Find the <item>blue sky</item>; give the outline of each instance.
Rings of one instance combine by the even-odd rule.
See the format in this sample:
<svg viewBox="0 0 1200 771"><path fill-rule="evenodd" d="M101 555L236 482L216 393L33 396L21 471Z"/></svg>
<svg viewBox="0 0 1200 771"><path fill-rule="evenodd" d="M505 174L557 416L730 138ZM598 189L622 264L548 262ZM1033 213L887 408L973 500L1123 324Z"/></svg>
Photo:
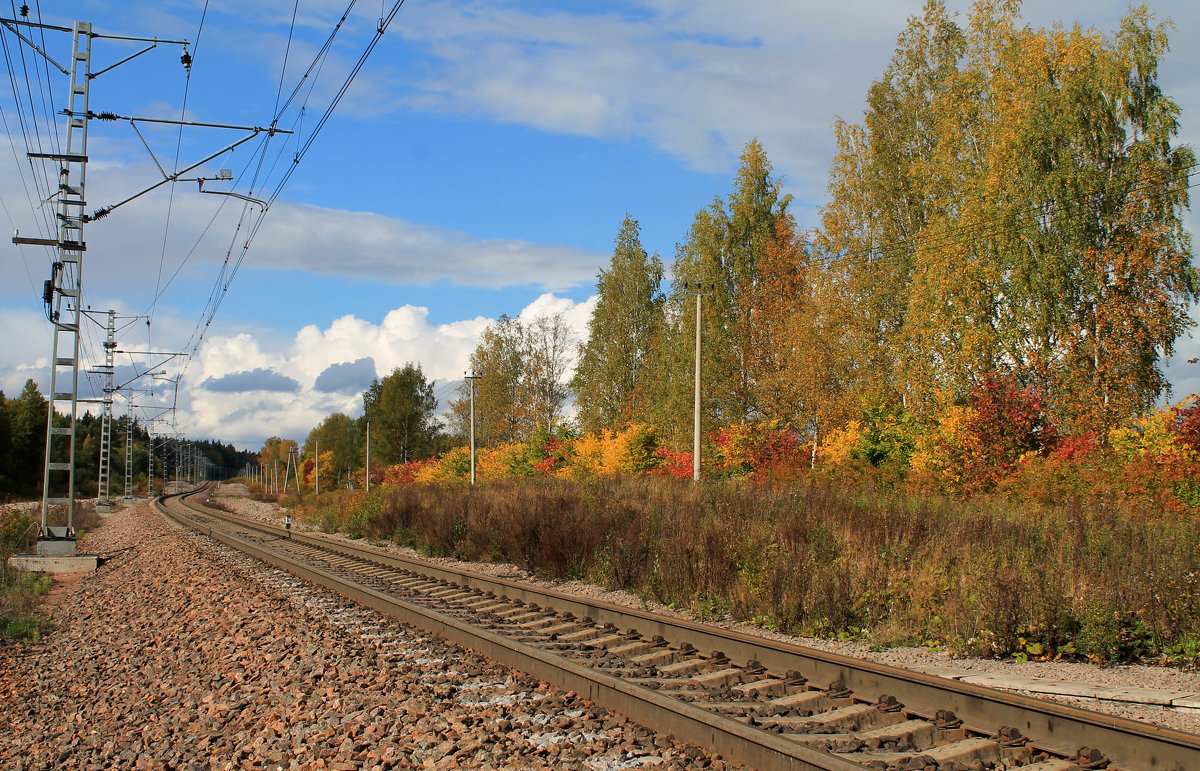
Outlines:
<svg viewBox="0 0 1200 771"><path fill-rule="evenodd" d="M737 7L717 0L638 0L623 3L408 0L266 214L233 280L220 272L227 257L236 264L253 218L238 226L241 200L199 193L195 181L165 185L88 226L85 295L90 307L134 317L119 339L123 350L187 350L205 330L194 356L165 364L170 377L182 376L173 429L256 449L272 433L299 439L329 412L361 410L357 381L416 360L444 394L463 371L479 334L495 316L563 311L583 336L597 270L605 264L625 212L640 220L644 246L669 260L697 210L728 191L740 148L758 136L795 201L801 226L816 225L832 151L834 116L858 120L868 85L882 73L907 16L921 11L918 0L851 0L835 4L764 0ZM179 60L181 46L166 44L93 80L91 109L124 115L261 126L296 128L296 137L255 138L190 175L234 171L232 182L206 182L206 189L269 196L367 44L388 1L360 1L288 109L280 110L348 4L342 0L196 0L31 2L31 16L62 27L86 19L99 32L187 40L193 59L190 82ZM36 207L37 171L24 162L27 134L52 143L49 101L61 109L67 82L5 29L6 67L0 90L6 148L0 145L0 224L37 236L48 209ZM39 298L51 256L45 249L15 246L0 242L0 329L0 387L11 396L30 377L46 385L51 340ZM88 209L122 200L163 178L129 122L91 122ZM1183 108L1181 141L1199 146L1200 58L1186 42L1200 26L1195 3L1172 0L1149 4L1158 17L1175 19L1174 48L1162 63L1160 81ZM159 165L181 168L247 135L243 131L139 125ZM1111 30L1127 7L1124 2L1028 2L1023 17L1036 26L1059 21ZM1200 347L1185 339L1169 371L1179 394L1200 389L1186 362ZM93 45L94 71L139 50L129 43L98 38ZM46 32L45 49L60 62L69 61L70 35ZM143 404L173 403L172 385L148 380ZM125 356L117 362L129 378L155 363L149 357ZM103 332L93 324L83 346L95 364ZM227 284L208 329L206 301ZM965 15L968 3L950 1L950 8Z"/></svg>

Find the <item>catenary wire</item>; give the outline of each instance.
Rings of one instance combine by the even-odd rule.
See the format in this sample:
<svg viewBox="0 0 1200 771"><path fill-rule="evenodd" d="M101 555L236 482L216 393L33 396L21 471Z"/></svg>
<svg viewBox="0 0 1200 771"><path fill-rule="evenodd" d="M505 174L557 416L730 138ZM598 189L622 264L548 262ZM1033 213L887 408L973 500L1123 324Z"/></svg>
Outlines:
<svg viewBox="0 0 1200 771"><path fill-rule="evenodd" d="M32 132L36 143L37 153L44 153L45 149L42 143L43 135L38 116L38 111L34 99L32 81L29 74L29 68L24 47L23 45L16 45L19 53L23 77L25 82L25 95L28 100L29 115L32 122ZM46 193L45 198L49 198L54 187L50 181L52 177L48 159L40 158L40 165L44 176ZM14 1L11 5L15 18L18 13ZM54 123L52 116L43 119L50 124ZM45 110L45 98L39 100L42 104ZM35 63L34 72L38 74L38 69ZM32 167L33 160L31 157L30 162ZM27 147L32 148L27 141ZM39 95L42 90L39 86Z"/></svg>
<svg viewBox="0 0 1200 771"><path fill-rule="evenodd" d="M193 342L188 345L189 353L194 353L202 342L206 332L227 294L228 287L236 276L253 241L260 229L267 212L282 190L350 86L405 1L398 0L388 15L380 20L375 32L362 55L346 78L308 138L294 157L291 164L255 219L227 281L222 287L218 299L209 312L201 317L193 334ZM353 6L352 2L317 57L322 56L332 43L333 37L344 22ZM311 64L294 93L298 93L301 86L315 67ZM191 355L183 366L185 372L190 363Z"/></svg>
<svg viewBox="0 0 1200 771"><path fill-rule="evenodd" d="M185 79L180 116L180 125L177 132L177 139L165 221L155 288L147 326L148 349L153 349L152 340L153 323L158 299L169 236L174 200L176 181L174 177L178 176L183 134L183 122L186 118L187 108L190 92L192 70L199 52L199 45L210 1L206 0L204 6L194 42L191 63L185 65Z"/></svg>
<svg viewBox="0 0 1200 771"><path fill-rule="evenodd" d="M33 151L33 143L30 138L21 91L17 84L16 72L13 67L13 58L9 48L7 35L0 34L0 49L4 53L7 72L13 95L13 105L17 114L17 119L26 153L24 161L16 158L16 149L11 129L7 129L10 141L13 145L14 157L17 161L17 167L21 172L24 183L24 167L28 165L35 195L30 197L31 206L35 208L35 219L42 217L43 236L47 237L56 231L40 203L50 195L48 191L43 194L43 187L50 187L43 168L40 174L28 154ZM29 195L27 185L25 194Z"/></svg>
<svg viewBox="0 0 1200 771"><path fill-rule="evenodd" d="M39 92L41 96L46 125L52 130L51 137L53 139L54 153L62 154L61 138L58 123L55 119L54 94L51 86L52 80L49 70L49 60L43 55L40 59L41 69L35 66L34 70L37 75ZM43 50L47 50L44 28L39 28ZM38 22L42 23L40 4L40 0L35 3L37 14ZM42 78L43 72L45 76L44 83Z"/></svg>

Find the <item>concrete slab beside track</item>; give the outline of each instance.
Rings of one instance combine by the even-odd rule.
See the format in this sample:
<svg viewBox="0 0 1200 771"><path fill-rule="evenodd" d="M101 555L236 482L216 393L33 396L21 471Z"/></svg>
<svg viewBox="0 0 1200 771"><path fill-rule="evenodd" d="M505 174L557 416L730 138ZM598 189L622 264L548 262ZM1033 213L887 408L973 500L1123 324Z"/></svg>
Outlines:
<svg viewBox="0 0 1200 771"><path fill-rule="evenodd" d="M100 560L99 555L49 556L30 554L18 554L10 556L9 563L14 567L23 571L35 571L56 574L92 572L98 568Z"/></svg>

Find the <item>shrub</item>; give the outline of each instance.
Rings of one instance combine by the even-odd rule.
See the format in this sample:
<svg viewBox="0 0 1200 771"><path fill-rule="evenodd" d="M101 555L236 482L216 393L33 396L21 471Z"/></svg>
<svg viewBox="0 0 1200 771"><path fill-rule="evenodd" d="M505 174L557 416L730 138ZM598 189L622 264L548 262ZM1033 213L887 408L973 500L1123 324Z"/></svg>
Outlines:
<svg viewBox="0 0 1200 771"><path fill-rule="evenodd" d="M908 468L911 456L916 448L918 438L922 432L916 418L909 411L885 406L876 406L867 411L863 419L861 436L851 452L851 456L863 460L875 467L886 466L891 467L901 474Z"/></svg>
<svg viewBox="0 0 1200 771"><path fill-rule="evenodd" d="M670 450L669 448L660 447L655 450L658 461L657 465L650 471L651 475L668 476L678 479L691 479L694 474L694 456L692 452Z"/></svg>
<svg viewBox="0 0 1200 771"><path fill-rule="evenodd" d="M982 377L971 393L970 399L974 412L967 418L959 446L949 448L963 492L967 494L992 490L1004 478L1010 474L1021 458L1027 454L1045 454L1054 448L1057 437L1056 426L1045 411L1041 393L1032 387L1023 387L1011 377L988 374Z"/></svg>
<svg viewBox="0 0 1200 771"><path fill-rule="evenodd" d="M840 470L849 468L856 453L856 449L862 438L862 424L858 421L852 419L846 426L832 430L820 444L818 450L818 466L835 470Z"/></svg>
<svg viewBox="0 0 1200 771"><path fill-rule="evenodd" d="M35 613L40 598L49 592L53 584L52 575L36 572L21 572L9 567L8 560L12 553L13 542L7 539L0 543L0 637L38 643L49 622ZM4 523L4 531L20 531L7 520L14 519L22 522L29 517L5 514L0 516L0 522Z"/></svg>
<svg viewBox="0 0 1200 771"><path fill-rule="evenodd" d="M770 479L777 483L792 480L808 470L811 464L811 449L802 446L798 436L788 427L776 421L730 425L712 436L716 452L716 465L727 475L737 476L746 475L762 480Z"/></svg>
<svg viewBox="0 0 1200 771"><path fill-rule="evenodd" d="M1166 427L1173 436L1175 444L1188 454L1193 455L1200 451L1200 398L1193 394L1172 408L1167 416Z"/></svg>

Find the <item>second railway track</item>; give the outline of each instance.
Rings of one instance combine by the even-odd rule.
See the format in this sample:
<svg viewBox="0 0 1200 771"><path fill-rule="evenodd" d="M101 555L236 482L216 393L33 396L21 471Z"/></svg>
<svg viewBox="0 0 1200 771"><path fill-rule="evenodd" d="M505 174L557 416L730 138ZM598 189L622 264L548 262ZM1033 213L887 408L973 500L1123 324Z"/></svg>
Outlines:
<svg viewBox="0 0 1200 771"><path fill-rule="evenodd" d="M651 728L709 748L750 767L834 771L857 769L965 771L1017 768L1038 771L1079 769L1170 770L1200 769L1200 737L984 687L818 651L410 559L321 536L245 521L199 503L202 493L166 498L158 507L167 516L261 560L394 617L430 631L615 710Z"/></svg>

